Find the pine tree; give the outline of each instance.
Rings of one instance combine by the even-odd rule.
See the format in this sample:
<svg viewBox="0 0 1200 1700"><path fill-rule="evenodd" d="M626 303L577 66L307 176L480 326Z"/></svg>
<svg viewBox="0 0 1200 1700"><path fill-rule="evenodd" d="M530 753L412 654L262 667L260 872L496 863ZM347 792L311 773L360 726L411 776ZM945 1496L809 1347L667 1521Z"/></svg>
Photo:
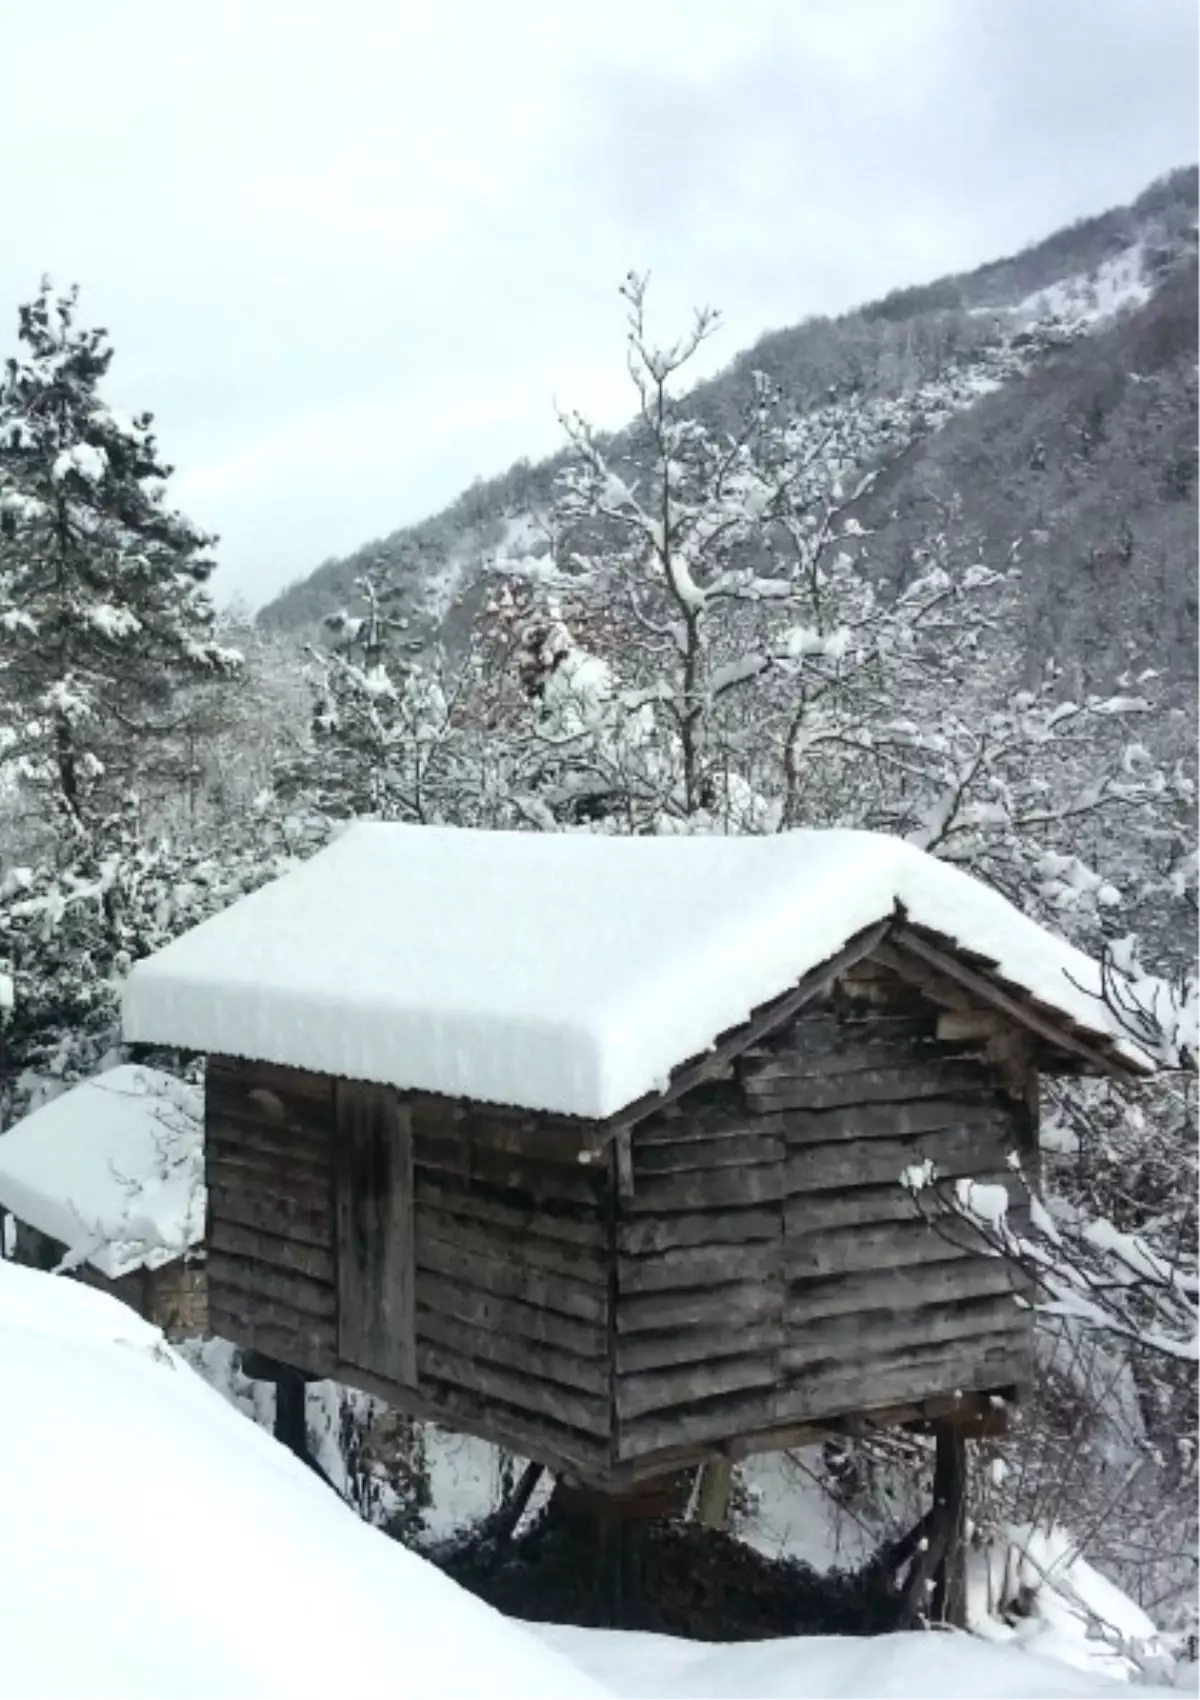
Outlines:
<svg viewBox="0 0 1200 1700"><path fill-rule="evenodd" d="M20 353L8 361L0 389L0 720L8 725L7 762L41 795L40 822L63 842L85 839L152 764L156 741L169 730L172 686L182 675L223 672L237 665L237 656L216 642L206 583L213 569L210 538L168 507L164 493L172 470L160 457L149 412L128 420L104 404L99 392L114 355L106 331L76 326L77 289L60 295L45 281L36 299L19 310Z"/></svg>

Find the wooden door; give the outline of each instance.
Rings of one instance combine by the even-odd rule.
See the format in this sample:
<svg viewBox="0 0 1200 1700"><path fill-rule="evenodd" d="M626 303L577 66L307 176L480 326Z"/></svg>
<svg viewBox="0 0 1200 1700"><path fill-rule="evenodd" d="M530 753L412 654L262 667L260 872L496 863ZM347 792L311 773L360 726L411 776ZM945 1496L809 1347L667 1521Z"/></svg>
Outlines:
<svg viewBox="0 0 1200 1700"><path fill-rule="evenodd" d="M409 1388L416 1385L415 1343L413 1183L411 1114L392 1088L342 1081L337 1086L336 1110L337 1136L338 1353L343 1362Z"/></svg>

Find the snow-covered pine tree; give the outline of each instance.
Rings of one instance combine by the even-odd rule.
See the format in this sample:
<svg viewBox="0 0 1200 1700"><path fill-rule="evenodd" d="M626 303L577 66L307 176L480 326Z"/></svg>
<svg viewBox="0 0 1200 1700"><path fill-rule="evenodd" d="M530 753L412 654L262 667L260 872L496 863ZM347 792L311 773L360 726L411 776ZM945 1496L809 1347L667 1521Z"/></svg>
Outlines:
<svg viewBox="0 0 1200 1700"><path fill-rule="evenodd" d="M20 353L8 360L0 389L0 706L12 735L4 759L25 786L40 792L39 825L54 832L61 848L82 838L153 763L156 741L169 729L173 680L190 673L229 671L239 658L214 640L212 607L204 587L214 567L210 551L213 541L166 504L166 482L173 471L160 457L149 412L127 419L105 404L99 393L114 354L105 330L76 325L77 290L58 294L44 281L38 296L19 310Z"/></svg>

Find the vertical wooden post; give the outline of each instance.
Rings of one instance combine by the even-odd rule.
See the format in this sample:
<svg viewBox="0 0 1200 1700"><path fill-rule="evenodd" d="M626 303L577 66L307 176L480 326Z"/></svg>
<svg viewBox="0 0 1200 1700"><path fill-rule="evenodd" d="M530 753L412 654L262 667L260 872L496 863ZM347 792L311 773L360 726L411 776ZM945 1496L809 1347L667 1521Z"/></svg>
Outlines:
<svg viewBox="0 0 1200 1700"><path fill-rule="evenodd" d="M275 1376L276 1402L274 1437L304 1462L310 1463L306 1418L306 1381L303 1375L287 1366L278 1365Z"/></svg>
<svg viewBox="0 0 1200 1700"><path fill-rule="evenodd" d="M945 1534L944 1548L935 1572L931 1620L959 1628L966 1628L966 1555L964 1542L967 1492L967 1445L962 1425L951 1421L934 1423L936 1451L934 1481L934 1517L943 1523Z"/></svg>

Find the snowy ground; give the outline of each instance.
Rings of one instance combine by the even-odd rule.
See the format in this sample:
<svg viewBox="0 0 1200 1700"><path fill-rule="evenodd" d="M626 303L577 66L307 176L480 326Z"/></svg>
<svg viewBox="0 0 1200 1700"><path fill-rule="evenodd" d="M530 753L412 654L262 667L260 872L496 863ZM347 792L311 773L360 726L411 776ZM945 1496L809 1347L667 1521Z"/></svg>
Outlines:
<svg viewBox="0 0 1200 1700"><path fill-rule="evenodd" d="M205 1697L397 1696L682 1696L1072 1696L1153 1693L960 1635L895 1636L869 1641L822 1639L713 1648L657 1637L518 1625L493 1612L414 1554L360 1521L306 1469L196 1376L155 1330L109 1298L71 1281L0 1263L0 1471L0 1695L15 1700Z"/></svg>

